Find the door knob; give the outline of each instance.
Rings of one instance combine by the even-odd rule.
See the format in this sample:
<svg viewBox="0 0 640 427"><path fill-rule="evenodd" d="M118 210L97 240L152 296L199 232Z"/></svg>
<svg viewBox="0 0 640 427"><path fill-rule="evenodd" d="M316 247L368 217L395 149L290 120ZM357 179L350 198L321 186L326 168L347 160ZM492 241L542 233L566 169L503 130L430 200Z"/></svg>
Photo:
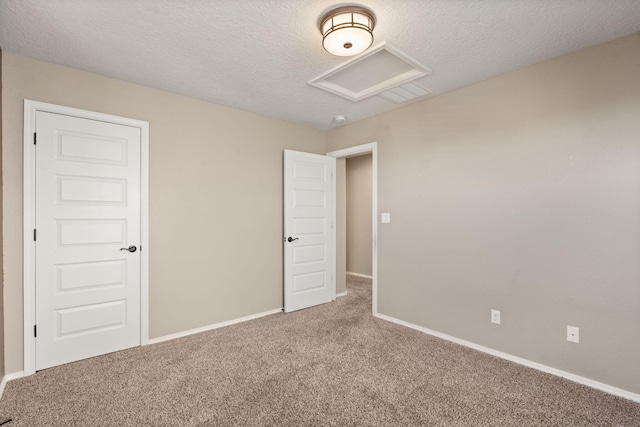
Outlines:
<svg viewBox="0 0 640 427"><path fill-rule="evenodd" d="M300 238L296 238L288 237L287 240L288 242L292 242L299 239Z"/></svg>
<svg viewBox="0 0 640 427"><path fill-rule="evenodd" d="M127 251L132 252L130 253L136 252L137 248L135 245L132 245L127 248L120 248L120 251L126 250Z"/></svg>

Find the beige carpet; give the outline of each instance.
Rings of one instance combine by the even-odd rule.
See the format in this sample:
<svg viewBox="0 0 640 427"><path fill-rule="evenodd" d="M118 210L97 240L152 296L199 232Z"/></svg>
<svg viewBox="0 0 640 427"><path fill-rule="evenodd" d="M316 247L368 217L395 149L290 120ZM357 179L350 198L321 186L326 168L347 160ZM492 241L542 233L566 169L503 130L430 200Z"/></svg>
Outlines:
<svg viewBox="0 0 640 427"><path fill-rule="evenodd" d="M350 278L348 295L332 303L290 314L280 314L168 342L137 348L45 370L29 377L10 382L0 403L0 415L14 419L7 427L28 426L466 426L640 426L640 404L607 394L374 318L370 314L371 295L370 284L363 280Z"/></svg>

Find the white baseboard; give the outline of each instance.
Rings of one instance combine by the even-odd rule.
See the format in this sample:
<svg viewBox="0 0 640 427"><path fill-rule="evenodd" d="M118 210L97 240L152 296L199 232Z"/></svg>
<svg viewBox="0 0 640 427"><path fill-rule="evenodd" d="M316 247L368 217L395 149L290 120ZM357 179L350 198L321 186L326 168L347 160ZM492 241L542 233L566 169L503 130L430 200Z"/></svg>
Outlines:
<svg viewBox="0 0 640 427"><path fill-rule="evenodd" d="M344 292L338 293L336 294L336 298L345 296L349 293L348 292L346 289Z"/></svg>
<svg viewBox="0 0 640 427"><path fill-rule="evenodd" d="M8 374L2 377L2 379L0 382L0 398L1 398L5 389L7 383L12 380L20 378L22 378L24 375L23 371L19 371L14 373Z"/></svg>
<svg viewBox="0 0 640 427"><path fill-rule="evenodd" d="M580 384L640 403L640 394L635 393L577 375L541 364L536 362L493 349L432 330L407 322L382 314L374 314L375 317L431 335L454 343L480 351L512 362L550 374L564 378Z"/></svg>
<svg viewBox="0 0 640 427"><path fill-rule="evenodd" d="M262 317L273 314L281 313L283 308L279 308L252 315L247 316L206 326L189 330L176 333L155 338L149 340L148 344L154 344L191 335L235 324L244 322Z"/></svg>
<svg viewBox="0 0 640 427"><path fill-rule="evenodd" d="M347 275L353 275L353 276L365 278L373 280L372 279L374 278L370 275L366 275L358 273L350 272L346 272Z"/></svg>

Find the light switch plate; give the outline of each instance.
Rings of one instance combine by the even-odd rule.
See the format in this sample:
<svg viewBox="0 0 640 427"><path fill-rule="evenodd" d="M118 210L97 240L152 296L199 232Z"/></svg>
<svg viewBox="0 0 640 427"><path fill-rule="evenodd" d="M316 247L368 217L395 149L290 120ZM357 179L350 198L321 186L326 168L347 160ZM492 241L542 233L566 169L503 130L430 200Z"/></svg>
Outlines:
<svg viewBox="0 0 640 427"><path fill-rule="evenodd" d="M381 222L384 223L389 223L391 222L391 218L390 213L381 213Z"/></svg>

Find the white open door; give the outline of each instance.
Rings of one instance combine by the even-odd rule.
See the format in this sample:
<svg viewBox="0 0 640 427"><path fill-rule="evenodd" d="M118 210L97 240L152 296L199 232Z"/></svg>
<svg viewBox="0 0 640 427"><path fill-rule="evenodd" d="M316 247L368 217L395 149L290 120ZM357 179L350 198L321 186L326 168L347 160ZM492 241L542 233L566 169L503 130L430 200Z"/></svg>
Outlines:
<svg viewBox="0 0 640 427"><path fill-rule="evenodd" d="M284 157L284 311L290 312L335 300L335 231L334 227L335 209L335 158L321 155L285 150Z"/></svg>
<svg viewBox="0 0 640 427"><path fill-rule="evenodd" d="M35 121L37 140L35 147L35 310L36 330L35 369L42 369L139 345L141 341L141 128L46 112L37 111Z"/></svg>

